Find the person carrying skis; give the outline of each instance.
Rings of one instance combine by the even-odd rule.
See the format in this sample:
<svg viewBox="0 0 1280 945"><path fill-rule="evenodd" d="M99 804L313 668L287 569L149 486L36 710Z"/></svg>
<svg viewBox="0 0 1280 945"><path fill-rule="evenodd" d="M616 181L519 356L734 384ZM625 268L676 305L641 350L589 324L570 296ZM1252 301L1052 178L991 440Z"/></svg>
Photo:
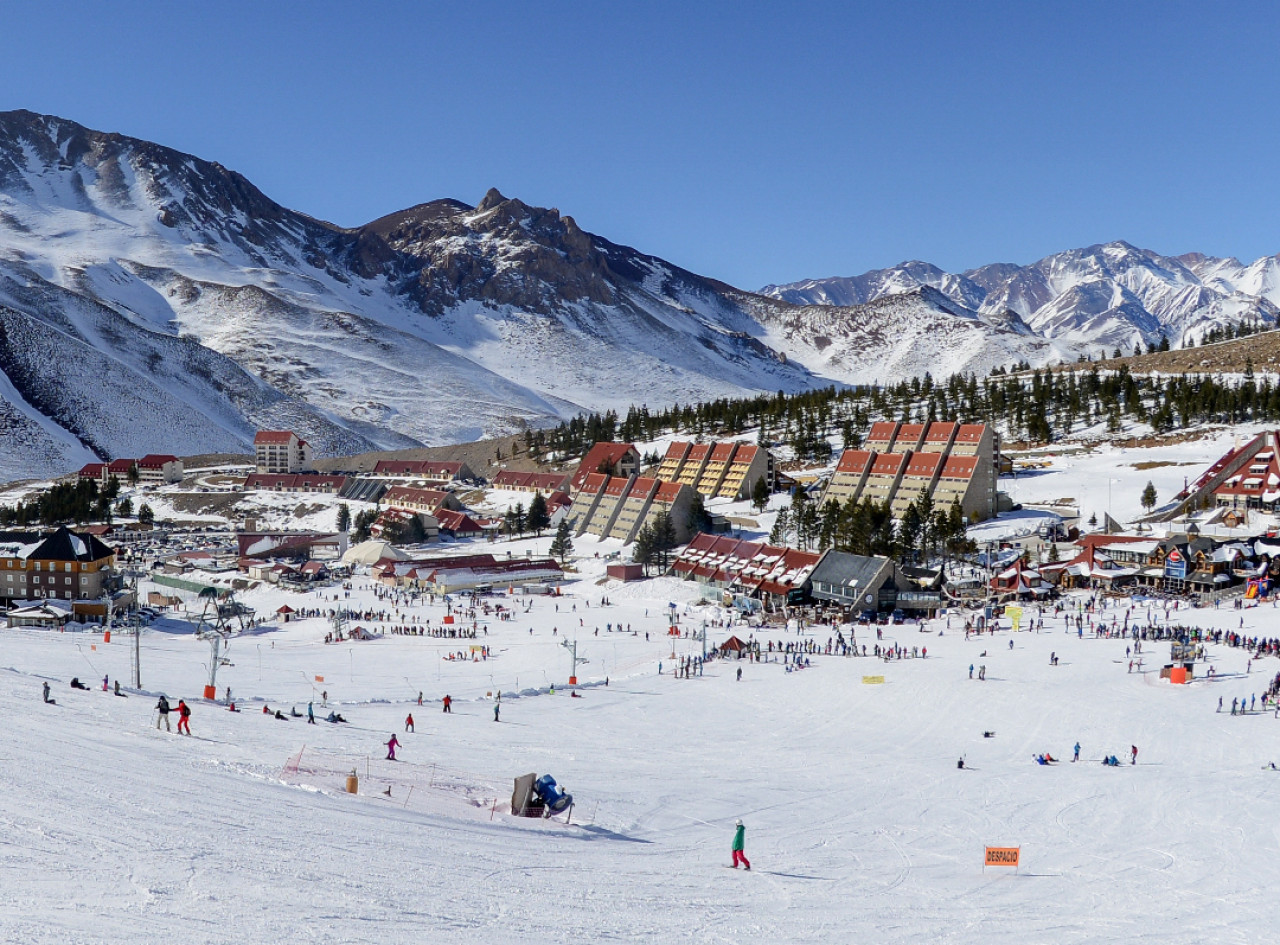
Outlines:
<svg viewBox="0 0 1280 945"><path fill-rule="evenodd" d="M191 710L184 700L180 700L178 706L179 717L178 728L178 733L183 734L191 735L189 727L189 718L191 714Z"/></svg>
<svg viewBox="0 0 1280 945"><path fill-rule="evenodd" d="M169 719L170 705L165 695L162 694L159 698L156 708L158 713L156 725L158 731L163 720L166 731L172 731Z"/></svg>
<svg viewBox="0 0 1280 945"><path fill-rule="evenodd" d="M752 868L745 855L744 850L745 827L742 820L739 818L736 822L736 828L732 844L732 850L733 868L738 868L739 863L743 864L748 871Z"/></svg>
<svg viewBox="0 0 1280 945"><path fill-rule="evenodd" d="M395 753L399 743L397 737L393 734L387 744L388 754L386 760L397 761Z"/></svg>

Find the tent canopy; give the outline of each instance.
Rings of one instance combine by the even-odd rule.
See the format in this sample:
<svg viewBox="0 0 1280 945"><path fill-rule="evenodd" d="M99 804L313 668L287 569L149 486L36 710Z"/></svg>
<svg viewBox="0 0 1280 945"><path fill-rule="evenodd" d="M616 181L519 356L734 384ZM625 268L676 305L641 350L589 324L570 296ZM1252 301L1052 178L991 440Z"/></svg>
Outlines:
<svg viewBox="0 0 1280 945"><path fill-rule="evenodd" d="M402 560L407 560L407 555L387 542L371 539L360 543L348 549L341 559L343 564L356 564L371 565L383 559Z"/></svg>

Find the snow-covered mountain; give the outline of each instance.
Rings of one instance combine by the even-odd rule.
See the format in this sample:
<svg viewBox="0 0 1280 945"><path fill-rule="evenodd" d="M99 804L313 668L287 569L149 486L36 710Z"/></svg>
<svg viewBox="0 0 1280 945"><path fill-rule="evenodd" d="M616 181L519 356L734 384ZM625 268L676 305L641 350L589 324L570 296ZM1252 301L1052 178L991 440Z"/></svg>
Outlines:
<svg viewBox="0 0 1280 945"><path fill-rule="evenodd" d="M223 166L123 135L96 132L66 120L20 111L0 114L0 479L64 470L86 459L150 451L196 452L247 447L258 426L290 426L326 453L458 441L546 423L589 409L703 399L762 390L804 390L816 379L763 344L764 329L724 286L584 232L568 217L490 192L477 207L441 199L347 230L282 207Z"/></svg>
<svg viewBox="0 0 1280 945"><path fill-rule="evenodd" d="M1165 336L1175 348L1196 341L1213 326L1244 321L1275 323L1280 313L1280 256L1265 257L1247 266L1236 260L1189 254L1171 258L1119 241L1058 253L1027 266L997 263L954 275L927 263L914 261L857 276L819 279L763 287L761 294L800 305L858 305L926 287L937 291L952 301L986 316L1017 315L1062 358L1109 352L1118 347L1127 352L1137 343L1155 343Z"/></svg>
<svg viewBox="0 0 1280 945"><path fill-rule="evenodd" d="M354 228L339 227L278 205L242 176L216 163L123 135L93 131L63 119L18 111L0 113L0 480L66 471L93 457L247 449L256 427L294 428L325 454L467 440L557 421L582 411L677 402L961 371L979 372L1024 359L1037 365L1169 336L1176 343L1211 324L1248 318L1274 322L1280 311L1280 258L1250 264L1199 256L1162 257L1119 243L1061 254L1027 267L996 265L957 275L917 262L851 279L824 280L748 293L581 230L573 218L489 191L475 207L452 199L424 203Z"/></svg>

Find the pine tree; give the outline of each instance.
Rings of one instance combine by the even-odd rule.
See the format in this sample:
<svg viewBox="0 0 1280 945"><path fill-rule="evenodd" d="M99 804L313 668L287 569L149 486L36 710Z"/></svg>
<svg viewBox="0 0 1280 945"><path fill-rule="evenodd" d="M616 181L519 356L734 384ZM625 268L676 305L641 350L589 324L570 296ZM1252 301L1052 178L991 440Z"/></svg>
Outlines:
<svg viewBox="0 0 1280 945"><path fill-rule="evenodd" d="M132 500L126 496L117 503L116 508L116 514L123 518L132 517L133 509Z"/></svg>
<svg viewBox="0 0 1280 945"><path fill-rule="evenodd" d="M1152 482L1148 481L1141 495L1141 503L1144 509L1149 513L1155 506L1157 502L1157 492Z"/></svg>
<svg viewBox="0 0 1280 945"><path fill-rule="evenodd" d="M654 558L654 539L652 526L648 522L641 527L634 543L632 551L632 563L640 564L646 574Z"/></svg>
<svg viewBox="0 0 1280 945"><path fill-rule="evenodd" d="M754 485L752 492L752 504L758 513L762 513L766 508L769 502L770 492L769 488L764 476L760 476Z"/></svg>
<svg viewBox="0 0 1280 945"><path fill-rule="evenodd" d="M336 523L337 531L342 532L346 532L350 529L351 521L350 509L347 503L340 503L337 510L337 519Z"/></svg>
<svg viewBox="0 0 1280 945"><path fill-rule="evenodd" d="M143 503L139 508L137 514L137 518L140 523L150 524L154 522L154 513L149 504Z"/></svg>
<svg viewBox="0 0 1280 945"><path fill-rule="evenodd" d="M570 527L567 519L562 519L557 527L556 532L550 547L550 554L558 559L562 565L573 550L573 544Z"/></svg>
<svg viewBox="0 0 1280 945"><path fill-rule="evenodd" d="M542 531L551 525L545 499L540 492L535 492L525 517L525 529L534 532L537 537L541 536Z"/></svg>

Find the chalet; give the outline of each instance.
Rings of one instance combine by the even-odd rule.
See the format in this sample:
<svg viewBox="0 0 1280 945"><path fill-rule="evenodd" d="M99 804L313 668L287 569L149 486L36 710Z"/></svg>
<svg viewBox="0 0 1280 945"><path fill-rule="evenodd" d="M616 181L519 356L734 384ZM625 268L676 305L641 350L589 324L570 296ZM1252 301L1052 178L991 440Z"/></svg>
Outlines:
<svg viewBox="0 0 1280 945"><path fill-rule="evenodd" d="M485 533L483 526L466 513L443 508L439 508L434 514L438 524L439 532L457 539L478 537Z"/></svg>
<svg viewBox="0 0 1280 945"><path fill-rule="evenodd" d="M310 445L291 431L269 431L263 430L256 433L254 441L256 472L261 473L297 473L309 468L312 458Z"/></svg>

